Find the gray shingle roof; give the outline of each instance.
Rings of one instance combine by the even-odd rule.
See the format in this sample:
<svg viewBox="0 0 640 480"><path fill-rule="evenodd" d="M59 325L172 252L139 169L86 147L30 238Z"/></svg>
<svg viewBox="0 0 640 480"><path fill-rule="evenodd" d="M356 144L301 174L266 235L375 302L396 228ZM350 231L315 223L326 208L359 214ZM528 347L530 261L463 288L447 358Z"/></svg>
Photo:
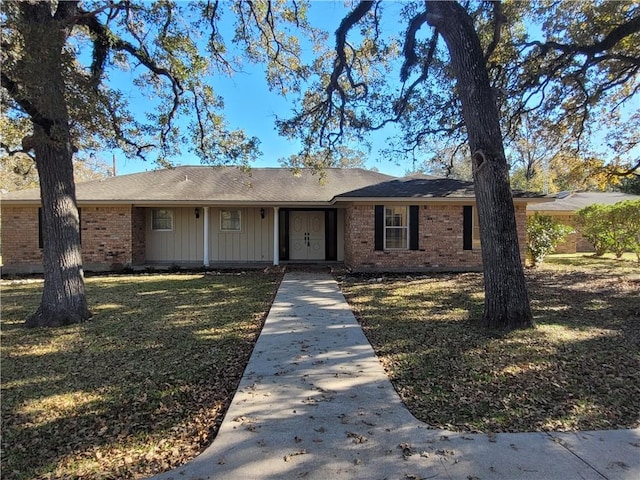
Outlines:
<svg viewBox="0 0 640 480"><path fill-rule="evenodd" d="M235 167L189 166L180 166L173 169L159 170L113 177L100 180L78 183L76 187L76 196L79 202L125 202L136 203L211 202L238 203L273 202L282 203L329 202L339 193L392 179L394 177L362 169L325 169L325 181L320 182L320 177L307 170L302 170L299 176L294 176L290 169L272 168L253 168L247 172ZM39 201L39 189L12 192L2 196L2 201Z"/></svg>
<svg viewBox="0 0 640 480"><path fill-rule="evenodd" d="M76 187L76 196L79 204L92 202L107 203L155 204L193 203L262 204L310 204L327 203L333 200L390 198L397 199L462 199L474 197L473 183L464 181L425 175L417 175L400 178L362 169L326 169L323 181L310 170L303 170L296 177L289 169L277 168L253 168L247 172L235 167L189 166L180 166L175 168L138 173L78 183ZM39 189L31 189L2 195L2 202L39 202ZM541 196L522 192L514 192L514 197L537 198Z"/></svg>
<svg viewBox="0 0 640 480"><path fill-rule="evenodd" d="M621 193L619 192L562 192L556 195L556 199L552 202L541 204L532 204L527 206L527 210L534 211L576 211L587 206L597 203L611 205L626 200L640 200L640 196Z"/></svg>
<svg viewBox="0 0 640 480"><path fill-rule="evenodd" d="M401 178L396 178L380 183L368 186L338 195L339 199L352 198L411 198L415 199L446 198L454 199L459 198L475 198L474 186L473 182L426 175L414 175ZM514 191L513 196L517 198L539 198L544 196L522 191Z"/></svg>

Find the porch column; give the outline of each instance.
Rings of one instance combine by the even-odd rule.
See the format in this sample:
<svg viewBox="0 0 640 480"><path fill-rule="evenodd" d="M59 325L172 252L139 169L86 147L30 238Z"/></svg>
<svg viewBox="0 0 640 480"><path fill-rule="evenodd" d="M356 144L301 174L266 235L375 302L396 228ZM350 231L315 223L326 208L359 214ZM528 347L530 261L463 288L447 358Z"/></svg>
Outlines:
<svg viewBox="0 0 640 480"><path fill-rule="evenodd" d="M209 206L204 206L203 209L203 214L204 218L203 227L204 230L203 235L203 265L208 268L210 264L209 259Z"/></svg>
<svg viewBox="0 0 640 480"><path fill-rule="evenodd" d="M273 207L274 213L274 218L273 235L274 233L273 241L274 245L273 258L273 265L278 267L279 263L279 207Z"/></svg>

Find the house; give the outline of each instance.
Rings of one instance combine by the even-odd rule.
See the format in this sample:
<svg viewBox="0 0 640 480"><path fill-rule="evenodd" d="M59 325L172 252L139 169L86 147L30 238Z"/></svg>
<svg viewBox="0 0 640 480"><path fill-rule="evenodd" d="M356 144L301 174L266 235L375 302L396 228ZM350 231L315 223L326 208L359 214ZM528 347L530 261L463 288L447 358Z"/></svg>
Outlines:
<svg viewBox="0 0 640 480"><path fill-rule="evenodd" d="M322 178L305 169L295 176L289 169L256 168L246 171L235 167L181 166L176 168L139 173L79 183L76 192L80 216L81 244L85 271L106 271L131 266L202 266L212 268L318 262L343 264L357 271L370 270L480 270L482 265L473 183L421 175L399 178L361 169L326 169ZM39 190L15 191L2 196L2 247L3 273L34 273L42 270L39 218L40 207ZM521 245L525 245L526 203L545 200L531 194L516 191L513 195Z"/></svg>
<svg viewBox="0 0 640 480"><path fill-rule="evenodd" d="M530 216L537 212L544 215L550 216L559 222L573 228L574 232L568 235L564 242L556 246L555 253L595 252L594 246L580 234L577 219L577 211L585 207L595 204L611 205L626 200L640 200L640 196L616 192L574 192L564 191L555 195L554 201L543 203L532 203L527 206L527 215Z"/></svg>

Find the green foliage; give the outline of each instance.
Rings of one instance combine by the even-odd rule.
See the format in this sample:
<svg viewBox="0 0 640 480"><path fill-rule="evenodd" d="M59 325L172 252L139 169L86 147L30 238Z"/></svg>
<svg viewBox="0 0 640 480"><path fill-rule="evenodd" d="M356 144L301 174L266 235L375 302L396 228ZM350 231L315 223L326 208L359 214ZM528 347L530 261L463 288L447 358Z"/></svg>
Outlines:
<svg viewBox="0 0 640 480"><path fill-rule="evenodd" d="M593 244L596 250L596 255L600 256L607 252L613 252L619 259L625 251L635 252L640 262L640 201L624 201L611 205L593 204L578 211L578 221L582 235Z"/></svg>
<svg viewBox="0 0 640 480"><path fill-rule="evenodd" d="M214 89L213 80L241 70L245 61L265 63L267 81L276 90L293 89L307 74L301 59L301 43L314 34L306 19L307 3L299 2L294 12L285 0L270 2L237 2L218 9L218 2L113 2L95 0L83 2L26 2L6 1L2 12L3 26L2 95L3 118L34 120L43 117L50 87L64 92L64 108L68 111L71 140L78 151L101 151L118 148L127 156L154 159L164 167L185 150L190 150L206 163L246 165L259 154L259 141L240 130L231 130L224 117L224 101ZM27 44L51 44L54 40L60 44L47 60L51 71L60 71L60 85L51 86L51 78L43 79L37 70L44 62L42 50L26 48ZM57 21L66 27L62 36Z"/></svg>
<svg viewBox="0 0 640 480"><path fill-rule="evenodd" d="M573 233L573 229L566 225L560 223L549 216L543 215L536 212L533 216L529 217L527 221L527 253L531 260L534 266L542 262L546 256L554 251L557 245L563 241L569 233Z"/></svg>
<svg viewBox="0 0 640 480"><path fill-rule="evenodd" d="M624 193L640 195L640 175L634 175L629 177L623 178L620 183L619 188Z"/></svg>

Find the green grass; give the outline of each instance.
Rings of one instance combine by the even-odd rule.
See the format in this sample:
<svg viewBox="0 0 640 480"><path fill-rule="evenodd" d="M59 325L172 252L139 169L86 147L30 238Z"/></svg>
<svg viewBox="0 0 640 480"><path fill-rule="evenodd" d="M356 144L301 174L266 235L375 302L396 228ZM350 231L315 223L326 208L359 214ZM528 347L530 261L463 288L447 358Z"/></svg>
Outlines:
<svg viewBox="0 0 640 480"><path fill-rule="evenodd" d="M211 440L234 393L279 282L279 276L253 273L239 275L149 275L98 277L87 278L87 294L94 316L88 323L61 328L28 330L22 327L23 319L37 307L42 285L40 281L2 281L2 479L59 478L138 478L170 468L199 453Z"/></svg>
<svg viewBox="0 0 640 480"><path fill-rule="evenodd" d="M576 253L574 254L557 254L551 255L545 258L544 263L546 269L557 270L567 270L587 271L593 273L631 273L638 272L640 266L637 257L634 253L624 253L620 259L616 258L614 254L607 253L602 256L598 257L591 253Z"/></svg>
<svg viewBox="0 0 640 480"><path fill-rule="evenodd" d="M460 431L507 431L584 430L639 427L640 422L640 267L637 263L602 259L549 257L541 267L527 271L532 306L537 325L535 329L505 333L492 333L478 326L483 306L482 274L444 274L405 278L387 278L382 282L371 282L364 278L345 278L342 288L401 397L415 416L433 426Z"/></svg>

